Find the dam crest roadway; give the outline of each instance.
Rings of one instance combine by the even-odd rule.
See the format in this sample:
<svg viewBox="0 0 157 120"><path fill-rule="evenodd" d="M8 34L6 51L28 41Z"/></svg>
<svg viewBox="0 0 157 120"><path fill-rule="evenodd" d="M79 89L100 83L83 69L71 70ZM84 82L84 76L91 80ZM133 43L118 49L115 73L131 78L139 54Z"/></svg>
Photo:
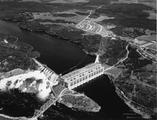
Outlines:
<svg viewBox="0 0 157 120"><path fill-rule="evenodd" d="M102 66L101 63L98 62L98 57L100 56L97 56L95 62L84 67L73 71L64 75L60 76L56 74L53 70L51 70L48 66L44 65L35 59L33 59L38 65L39 66L39 70L43 73L44 73L47 78L53 85L57 85L58 83L57 79L60 78L64 80L67 84L68 85L68 89L73 90L71 89L77 88L77 87L86 83L104 74L105 72L105 71L109 70L113 68L113 66ZM54 97L54 95L50 95L50 97L48 101L41 106L39 110L36 110L33 117L31 118L27 118L27 120L37 120L38 118L38 117L42 116L45 111L50 107L55 104L58 99L63 95L64 91L66 91L67 88L65 88L65 89L61 91L57 97ZM25 120L23 117L21 120Z"/></svg>

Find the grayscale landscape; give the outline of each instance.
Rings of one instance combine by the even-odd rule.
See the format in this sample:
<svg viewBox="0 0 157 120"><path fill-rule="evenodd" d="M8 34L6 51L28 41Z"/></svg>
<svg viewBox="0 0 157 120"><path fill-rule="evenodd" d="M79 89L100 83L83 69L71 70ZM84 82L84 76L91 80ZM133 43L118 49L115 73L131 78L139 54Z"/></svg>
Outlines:
<svg viewBox="0 0 157 120"><path fill-rule="evenodd" d="M0 0L0 120L157 120L157 81L156 77L157 71L157 57L156 8L156 0Z"/></svg>

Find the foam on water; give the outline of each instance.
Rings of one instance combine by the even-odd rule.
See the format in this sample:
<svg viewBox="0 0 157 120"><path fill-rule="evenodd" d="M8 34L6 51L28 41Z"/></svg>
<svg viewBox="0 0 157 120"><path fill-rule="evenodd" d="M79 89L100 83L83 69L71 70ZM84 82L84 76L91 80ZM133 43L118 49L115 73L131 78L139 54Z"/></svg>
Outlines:
<svg viewBox="0 0 157 120"><path fill-rule="evenodd" d="M52 84L50 82L44 74L45 73L41 73L41 72L37 70L35 71L30 71L23 74L13 76L8 78L4 78L0 80L0 91L4 91L4 92L8 90L17 88L18 89L22 92L31 93L36 93L39 98L44 99L48 97L51 91ZM31 82L32 83L27 83L30 82L28 79L34 79ZM38 81L41 80L41 82Z"/></svg>

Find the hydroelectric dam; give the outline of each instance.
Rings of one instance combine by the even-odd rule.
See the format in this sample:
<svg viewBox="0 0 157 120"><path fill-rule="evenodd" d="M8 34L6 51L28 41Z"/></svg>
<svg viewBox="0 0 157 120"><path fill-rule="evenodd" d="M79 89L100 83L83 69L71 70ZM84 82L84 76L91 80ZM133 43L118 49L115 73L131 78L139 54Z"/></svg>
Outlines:
<svg viewBox="0 0 157 120"><path fill-rule="evenodd" d="M72 90L73 89L92 80L95 78L96 78L104 74L105 71L112 68L113 67L107 66L102 66L101 63L98 62L97 57L95 62L85 66L85 67L78 69L75 70L64 75L58 76L60 75L58 75L52 70L47 66L41 63L35 59L34 60L39 66L39 70L43 73L44 73L47 78L53 85L57 85L58 83L57 79L60 77L61 78L67 83L68 87L68 89Z"/></svg>
<svg viewBox="0 0 157 120"><path fill-rule="evenodd" d="M39 70L47 76L47 78L50 82L50 83L54 85L54 86L58 84L58 79L60 79L64 80L65 83L67 83L68 88L64 88L62 91L57 94L57 93L54 92L56 91L52 89L52 90L56 95L57 96L51 95L48 101L41 106L39 110L36 110L33 117L26 120L37 120L38 118L38 117L42 116L43 113L52 105L54 105L61 95L68 89L72 90L73 89L90 81L104 74L106 70L112 69L112 67L110 66L102 66L102 64L98 62L98 57L99 57L98 55L94 63L88 65L84 67L73 71L64 75L59 76L52 70L47 66L41 63L35 59L34 60L38 65L39 66Z"/></svg>

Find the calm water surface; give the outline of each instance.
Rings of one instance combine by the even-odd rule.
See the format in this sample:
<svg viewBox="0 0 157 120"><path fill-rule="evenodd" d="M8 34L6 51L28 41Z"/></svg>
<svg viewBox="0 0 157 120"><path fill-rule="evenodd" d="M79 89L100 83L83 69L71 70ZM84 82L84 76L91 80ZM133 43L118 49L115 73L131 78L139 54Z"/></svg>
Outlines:
<svg viewBox="0 0 157 120"><path fill-rule="evenodd" d="M55 72L60 73L68 72L78 67L82 67L94 61L95 57L86 54L77 46L66 41L45 35L23 31L22 31L17 27L10 23L5 23L7 22L0 21L0 33L12 34L19 36L21 40L33 46L35 51L39 51L41 55L38 59L43 63L47 65L55 71ZM114 91L114 87L108 77L104 75L77 88L76 91L83 92L97 102L102 108L99 113L86 113L82 112L74 111L64 106L59 104L57 106L53 106L44 114L45 116L40 120L97 120L125 120L127 117L123 114L128 113L133 114L129 108L119 98ZM7 115L17 116L26 114L28 116L32 114L34 108L39 106L40 102L36 99L35 99L33 95L25 95L14 91L14 94L6 93L8 94L0 93L0 105L4 107L7 105L6 110L0 111L2 113L9 114ZM10 100L14 102L10 106L6 103L10 101ZM4 103L4 99L8 99L9 100ZM133 119L128 120L137 120L137 118Z"/></svg>

